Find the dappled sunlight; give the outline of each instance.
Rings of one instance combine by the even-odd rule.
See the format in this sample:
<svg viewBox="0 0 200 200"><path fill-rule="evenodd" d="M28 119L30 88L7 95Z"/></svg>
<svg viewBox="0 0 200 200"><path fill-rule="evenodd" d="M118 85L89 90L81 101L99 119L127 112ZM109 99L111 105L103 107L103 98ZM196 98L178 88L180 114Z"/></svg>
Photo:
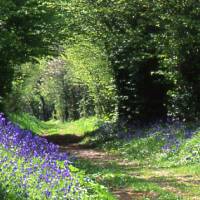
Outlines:
<svg viewBox="0 0 200 200"><path fill-rule="evenodd" d="M172 126L167 129L159 129L161 132L157 132L158 127L140 129L146 132L139 137L132 136L127 140L126 136L118 138L119 133L114 131L110 123L108 130L105 124L102 128L95 125L96 121L93 119L84 119L79 121L62 123L54 120L46 122L34 121L43 132L41 137L49 142L59 145L59 151L63 153L67 152L70 161L76 168L71 168L75 173L78 169L87 174L88 177L98 183L107 187L117 199L124 200L139 199L164 199L168 200L187 199L194 199L198 200L200 195L199 188L200 181L198 165L188 165L184 166L176 165L173 159L177 159L173 145L168 145L167 149L162 147L171 142L171 134L176 138L176 143L172 142L174 144L178 144L180 139L183 145L176 146L176 152L180 147L183 152L188 153L184 149L183 136L185 133L182 127L182 133L173 134L180 129L176 129ZM113 132L108 135L103 132L104 130ZM191 145L193 144L193 137L190 141ZM165 134L166 130L172 133ZM194 142L197 142L195 133ZM185 142L189 141L186 137ZM73 132L77 129L77 133ZM134 128L131 130L134 132Z"/></svg>
<svg viewBox="0 0 200 200"><path fill-rule="evenodd" d="M142 135L142 138L138 137L128 141L124 140L112 140L103 135L102 139L98 140L102 130L101 128L88 133L87 132L83 135L71 134L49 134L43 136L50 141L60 145L60 150L63 152L68 152L74 163L78 168L84 171L93 179L103 185L107 186L109 189L117 198L122 200L127 199L141 199L145 198L154 199L166 199L175 200L183 198L198 199L199 191L198 192L199 178L200 177L190 174L187 168L172 165L171 167L163 161L156 165L158 163L160 154L166 149L162 149L163 145L165 145L165 139L161 139L167 137L166 142L168 142L168 135L155 132L149 130L150 134ZM62 127L62 124L57 123L57 127ZM189 174L186 175L182 174L184 170ZM112 148L108 151L110 143ZM158 160L154 160L155 156L158 158ZM172 133L175 129L173 131L173 125L171 128ZM50 123L55 124L52 120ZM177 140L179 140L179 136L177 136ZM196 169L198 168L194 168L193 173ZM113 146L115 150L113 152ZM158 141L160 138L161 142Z"/></svg>
<svg viewBox="0 0 200 200"><path fill-rule="evenodd" d="M141 200L200 200L200 25L199 21L200 13L200 0L179 0L175 1L151 0L0 0L0 200Z"/></svg>

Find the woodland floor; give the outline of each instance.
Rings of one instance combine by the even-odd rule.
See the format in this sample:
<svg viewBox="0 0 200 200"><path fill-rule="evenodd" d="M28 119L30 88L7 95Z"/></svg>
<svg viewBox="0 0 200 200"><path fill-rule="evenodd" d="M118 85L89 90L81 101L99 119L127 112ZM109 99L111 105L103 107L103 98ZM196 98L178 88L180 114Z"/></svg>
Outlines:
<svg viewBox="0 0 200 200"><path fill-rule="evenodd" d="M161 194L166 192L174 195L178 197L174 199L200 200L200 192L199 188L200 183L200 179L199 175L195 176L185 173L181 172L179 173L175 171L177 169L165 168L154 168L146 166L141 166L137 160L133 161L128 161L127 159L123 158L118 155L110 154L102 150L99 150L89 146L83 145L79 143L83 138L83 137L75 135L57 135L53 136L44 136L49 140L55 143L59 144L62 151L67 151L71 156L75 156L79 162L78 167L86 172L86 174L93 175L95 174L95 178L100 184L104 185L109 188L110 192L112 192L117 199L122 200L130 200L134 199L136 200L145 199L167 199L171 200L171 198L166 196L163 198ZM152 190L148 189L152 186ZM67 143L64 141L68 141Z"/></svg>

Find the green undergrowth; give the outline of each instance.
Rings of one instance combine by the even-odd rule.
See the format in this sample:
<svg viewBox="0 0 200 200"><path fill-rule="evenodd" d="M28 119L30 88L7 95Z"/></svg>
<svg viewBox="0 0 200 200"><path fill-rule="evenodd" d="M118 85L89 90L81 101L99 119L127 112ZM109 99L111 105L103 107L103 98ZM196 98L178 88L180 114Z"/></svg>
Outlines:
<svg viewBox="0 0 200 200"><path fill-rule="evenodd" d="M186 138L185 133L183 128L169 128L170 134L174 137L171 139L166 139L166 135L167 133L162 131L163 126L160 125L161 129L158 131L152 132L152 130L145 128L140 130L142 134L138 137L119 139L115 133L116 129L112 130L112 126L110 123L109 127L104 127L103 130L97 126L98 122L97 118L91 118L87 119L83 119L75 122L68 122L63 124L55 121L45 122L40 122L41 127L33 120L37 127L43 135L47 129L49 134L54 134L57 130L57 133L69 134L77 133L86 135L85 139L80 143L84 144L91 145L94 151L103 151L107 153L111 156L110 159L104 157L98 160L93 160L88 157L83 159L77 159L74 164L79 169L85 172L88 177L99 183L99 185L103 185L111 191L124 190L130 190L133 199L141 199L145 200L149 199L168 200L177 200L182 199L186 200L195 199L200 199L199 183L200 175L200 167L199 163L200 159L200 131L196 125L188 125L195 133L190 137ZM101 199L113 199L105 194ZM36 128L30 130L36 130L33 132L38 132ZM109 134L108 136L104 130L107 130ZM43 125L48 126L48 128L44 128ZM147 132L151 132L151 134L146 134ZM87 133L91 131L91 135Z"/></svg>
<svg viewBox="0 0 200 200"><path fill-rule="evenodd" d="M197 126L191 130L192 134L188 137L186 137L186 130L182 128L178 128L174 129L173 127L169 128L170 133L162 131L162 129L159 131L151 132L151 130L143 129L141 127L141 136L134 136L130 138L125 137L121 139L114 136L112 137L107 137L103 132L104 137L98 137L99 133L93 137L88 137L84 142L88 144L95 145L99 149L103 150L112 154L120 155L122 157L130 161L136 161L143 165L147 164L153 166L168 167L172 166L187 165L193 164L200 163L200 130Z"/></svg>
<svg viewBox="0 0 200 200"><path fill-rule="evenodd" d="M30 130L34 133L36 133L40 135L44 135L63 134L69 134L84 135L84 133L91 132L97 129L99 121L97 117L83 118L79 119L81 120L66 122L62 122L58 120L51 120L46 122L39 120L33 116L32 116L28 114L25 113L21 114L10 114L9 116L10 120L17 124L22 128L25 129Z"/></svg>
<svg viewBox="0 0 200 200"><path fill-rule="evenodd" d="M87 139L87 143L95 144L97 149L105 151L111 155L111 159L108 161L97 161L96 163L87 159L77 160L77 166L85 171L92 177L96 178L101 184L105 185L115 191L118 188L130 189L132 192L133 199L148 199L175 200L182 199L186 200L195 199L200 199L199 181L200 177L200 133L199 129L196 125L192 126L190 124L185 127L192 127L191 130L194 133L189 137L185 137L186 131L182 128L175 128L173 127L169 128L169 132L163 132L161 128L160 131L152 132L151 130L141 129L141 137L135 137L127 139L121 139L110 136L107 138L103 132L104 137L95 136ZM152 133L150 134L146 134L147 131Z"/></svg>
<svg viewBox="0 0 200 200"><path fill-rule="evenodd" d="M170 149L164 149L166 144L165 139L158 135L154 135L141 138L136 138L129 141L123 140L116 140L105 142L98 146L102 149L108 151L115 154L118 154L129 160L136 160L143 164L147 163L152 166L158 166L163 167L195 164L200 162L200 132L199 132L191 138L187 139L180 138L180 143L178 147L174 144L171 145Z"/></svg>

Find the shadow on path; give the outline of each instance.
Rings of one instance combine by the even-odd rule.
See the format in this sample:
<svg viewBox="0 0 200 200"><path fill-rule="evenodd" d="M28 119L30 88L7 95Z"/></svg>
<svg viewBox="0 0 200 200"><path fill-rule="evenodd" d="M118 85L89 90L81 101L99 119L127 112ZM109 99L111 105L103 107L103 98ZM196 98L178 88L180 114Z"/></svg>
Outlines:
<svg viewBox="0 0 200 200"><path fill-rule="evenodd" d="M68 146L67 145L81 142L85 137L86 136L81 136L73 134L64 134L66 135L59 134L56 134L52 135L46 135L42 136L42 137L47 139L48 141L58 145L64 146Z"/></svg>

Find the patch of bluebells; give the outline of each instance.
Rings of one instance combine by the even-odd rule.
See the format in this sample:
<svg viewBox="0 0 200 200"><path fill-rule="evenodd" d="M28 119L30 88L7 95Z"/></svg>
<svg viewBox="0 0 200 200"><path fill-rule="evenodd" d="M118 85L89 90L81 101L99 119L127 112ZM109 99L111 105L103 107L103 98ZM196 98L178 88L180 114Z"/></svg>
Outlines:
<svg viewBox="0 0 200 200"><path fill-rule="evenodd" d="M162 125L164 126L158 127L158 124L156 128L153 127L150 133L148 134L154 134L159 133L159 139L164 141L165 144L164 145L162 148L163 152L168 153L177 153L182 145L186 140L190 139L198 133L200 131L197 129L189 129L185 123L179 122L175 122L173 123L166 123Z"/></svg>
<svg viewBox="0 0 200 200"><path fill-rule="evenodd" d="M20 127L15 124L12 123L6 119L2 113L0 115L0 132L1 136L0 139L0 143L3 147L12 151L12 150L17 154L26 158L31 158L32 156L37 157L42 157L46 159L47 160L52 160L67 161L68 158L67 153L60 152L59 150L59 146L55 145L52 143L50 143L45 139L36 135L32 135L31 131L26 130L22 130Z"/></svg>
<svg viewBox="0 0 200 200"><path fill-rule="evenodd" d="M62 199L83 199L86 194L86 190L80 185L78 177L70 173L68 155L64 152L60 152L58 146L50 143L45 139L33 134L29 131L23 130L18 126L12 123L5 118L4 114L0 113L0 181L2 184L1 188L3 188L4 194L1 193L2 198L9 199L9 195L13 194L10 193L14 193L14 197L12 196L12 199L53 199L57 200Z"/></svg>
<svg viewBox="0 0 200 200"><path fill-rule="evenodd" d="M160 149L165 153L174 153L178 152L181 146L183 141L190 139L197 134L200 130L197 128L188 128L186 123L179 121L169 120L165 121L165 122L161 121L145 124L145 125L140 122L136 122L132 124L126 124L126 123L122 121L115 124L111 123L108 122L103 124L96 133L97 138L104 141L107 141L115 139L125 140L126 142L130 141L135 138L143 138L153 136L151 137L156 137L157 141L163 141L164 145Z"/></svg>

